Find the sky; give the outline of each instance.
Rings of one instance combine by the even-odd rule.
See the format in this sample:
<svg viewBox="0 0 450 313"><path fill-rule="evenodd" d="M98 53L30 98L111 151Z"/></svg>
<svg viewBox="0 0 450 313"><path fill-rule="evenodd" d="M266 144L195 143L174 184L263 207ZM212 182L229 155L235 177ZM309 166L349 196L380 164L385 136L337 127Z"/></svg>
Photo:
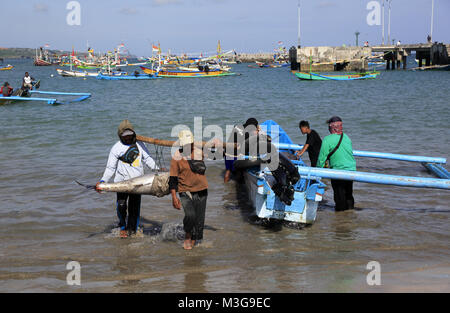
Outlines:
<svg viewBox="0 0 450 313"><path fill-rule="evenodd" d="M234 49L238 52L269 52L278 46L279 40L288 48L293 45L297 45L297 31L298 27L297 8L298 0L110 0L78 0L80 7L81 25L68 26L66 19L70 11L66 7L70 0L14 0L2 5L0 16L0 27L8 32L0 40L0 47L22 47L33 48L49 44L51 49L71 50L73 45L77 51L86 51L87 42L97 52L110 51L122 43L130 53L139 56L151 56L151 44L160 43L163 51L170 49L174 53L214 53L219 39L223 50ZM382 27L377 25L369 26L367 22L367 15L371 12L367 8L368 3L374 0L300 0L301 8L301 46L328 46L355 45L355 32L359 30L359 45L366 41L373 45L381 43ZM403 43L425 42L430 31L431 11L431 0L391 0L391 39L399 40ZM450 44L450 0L435 0L433 40ZM387 39L387 9L386 11L386 41Z"/></svg>

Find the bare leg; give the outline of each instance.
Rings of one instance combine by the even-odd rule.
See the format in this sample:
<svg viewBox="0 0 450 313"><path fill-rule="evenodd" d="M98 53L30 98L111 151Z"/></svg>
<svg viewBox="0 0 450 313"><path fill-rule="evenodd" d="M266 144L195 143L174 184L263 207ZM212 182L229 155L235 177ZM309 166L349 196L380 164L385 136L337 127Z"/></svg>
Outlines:
<svg viewBox="0 0 450 313"><path fill-rule="evenodd" d="M191 235L190 233L186 233L185 236L185 240L183 246L184 249L187 250L191 250L192 248L192 244Z"/></svg>

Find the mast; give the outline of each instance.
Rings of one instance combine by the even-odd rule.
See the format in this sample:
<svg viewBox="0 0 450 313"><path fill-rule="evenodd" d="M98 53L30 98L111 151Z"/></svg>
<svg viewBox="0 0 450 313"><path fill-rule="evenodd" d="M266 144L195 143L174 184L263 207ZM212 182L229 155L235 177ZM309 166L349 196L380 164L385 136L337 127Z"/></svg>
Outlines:
<svg viewBox="0 0 450 313"><path fill-rule="evenodd" d="M391 4L392 0L388 0L389 9L387 10L389 10L388 17L388 45L391 41L390 37L391 25Z"/></svg>
<svg viewBox="0 0 450 313"><path fill-rule="evenodd" d="M382 45L385 45L385 4L385 0L381 0L383 1L382 6Z"/></svg>
<svg viewBox="0 0 450 313"><path fill-rule="evenodd" d="M433 36L433 28L434 12L434 0L432 0L432 4L431 19L431 23L430 32L431 42L433 42L432 38Z"/></svg>
<svg viewBox="0 0 450 313"><path fill-rule="evenodd" d="M298 47L299 49L301 45L299 44L301 43L300 38L301 38L300 35L301 28L299 27L301 27L300 20L301 15L300 14L300 0L298 0Z"/></svg>

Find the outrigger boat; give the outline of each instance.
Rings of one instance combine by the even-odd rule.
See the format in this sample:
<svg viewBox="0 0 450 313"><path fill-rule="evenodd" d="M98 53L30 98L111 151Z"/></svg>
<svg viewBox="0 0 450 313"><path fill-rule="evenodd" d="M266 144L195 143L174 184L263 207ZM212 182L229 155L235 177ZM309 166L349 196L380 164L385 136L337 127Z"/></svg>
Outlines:
<svg viewBox="0 0 450 313"><path fill-rule="evenodd" d="M102 80L147 80L158 79L162 77L160 77L155 75L147 74L124 75L117 76L111 75L105 75L101 73L97 75L97 79Z"/></svg>
<svg viewBox="0 0 450 313"><path fill-rule="evenodd" d="M248 67L255 68L279 68L286 67L290 66L290 63L286 62L282 61L284 62L275 61L277 62L267 62L255 61L256 65L257 66L252 65L248 65Z"/></svg>
<svg viewBox="0 0 450 313"><path fill-rule="evenodd" d="M170 70L162 70L158 71L157 69L152 69L141 66L140 68L142 69L144 73L152 75L156 75L160 77L188 78L210 77L214 77L229 76L236 75L236 73L227 72L222 70L212 70L207 72L205 71L192 71Z"/></svg>
<svg viewBox="0 0 450 313"><path fill-rule="evenodd" d="M8 64L9 65L0 67L0 71L12 70L13 68L13 66Z"/></svg>
<svg viewBox="0 0 450 313"><path fill-rule="evenodd" d="M301 80L305 80L322 81L326 80L343 81L358 80L373 79L377 78L380 72L373 72L353 73L336 75L334 74L321 74L313 72L293 72L297 78Z"/></svg>
<svg viewBox="0 0 450 313"><path fill-rule="evenodd" d="M56 69L57 73L62 76L65 77L97 77L99 73L95 72L79 71L71 71L60 69Z"/></svg>
<svg viewBox="0 0 450 313"><path fill-rule="evenodd" d="M441 165L447 163L445 158L428 157L364 151L354 151L354 156L396 160L420 163L438 178L416 177L411 177L353 171L338 170L308 167L302 160L291 160L300 175L301 179L293 186L295 191L294 199L290 205L283 203L275 194L271 187L273 179L271 171L260 166L246 169L244 174L245 182L248 192L249 198L253 205L259 218L283 220L304 224L312 224L316 218L318 204L322 199L325 185L320 179L335 179L348 180L368 183L408 187L445 189L450 190L450 173ZM269 120L261 124L262 130L268 134L280 152L292 154L296 151L301 150L304 146L294 144L281 127L273 121Z"/></svg>
<svg viewBox="0 0 450 313"><path fill-rule="evenodd" d="M62 92L42 91L32 90L25 93L21 88L12 96L8 97L4 97L0 95L0 104L9 104L21 101L29 101L46 102L53 105L60 104L70 103L75 102L79 102L87 99L91 97L91 93L76 93ZM78 98L68 101L62 101L55 98L31 97L35 94L42 95L47 95L70 96L77 96Z"/></svg>

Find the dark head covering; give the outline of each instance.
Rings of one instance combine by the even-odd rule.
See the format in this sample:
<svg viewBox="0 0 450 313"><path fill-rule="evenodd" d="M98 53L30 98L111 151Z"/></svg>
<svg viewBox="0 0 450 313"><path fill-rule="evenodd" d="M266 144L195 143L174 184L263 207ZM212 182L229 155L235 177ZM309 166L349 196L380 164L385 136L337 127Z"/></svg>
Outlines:
<svg viewBox="0 0 450 313"><path fill-rule="evenodd" d="M338 122L342 122L342 119L341 118L337 116L335 116L331 117L329 120L328 119L326 123L331 124L329 123Z"/></svg>
<svg viewBox="0 0 450 313"><path fill-rule="evenodd" d="M334 116L327 121L327 122L329 125L329 132L332 134L336 134L341 135L343 132L343 125L342 120L341 118L337 116Z"/></svg>
<svg viewBox="0 0 450 313"><path fill-rule="evenodd" d="M254 125L256 128L258 125L258 121L254 118L249 118L245 123L243 126L245 127L243 128L245 128L250 125Z"/></svg>

